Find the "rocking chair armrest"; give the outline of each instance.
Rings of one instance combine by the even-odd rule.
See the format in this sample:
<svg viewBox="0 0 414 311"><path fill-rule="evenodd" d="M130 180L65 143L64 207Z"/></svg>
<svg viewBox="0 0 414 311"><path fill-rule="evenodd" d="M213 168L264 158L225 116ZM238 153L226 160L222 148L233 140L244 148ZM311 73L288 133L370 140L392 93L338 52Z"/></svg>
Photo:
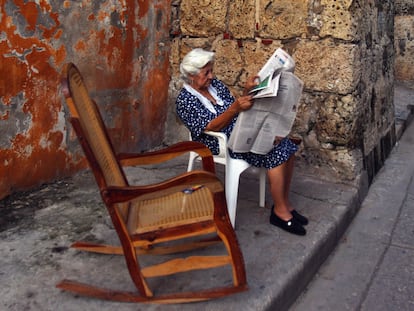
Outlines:
<svg viewBox="0 0 414 311"><path fill-rule="evenodd" d="M160 150L148 152L131 154L118 154L117 158L122 166L134 166L141 165L156 164L164 162L170 160L183 154L187 153L191 151L196 152L202 159L203 169L210 172L215 173L215 168L212 154L209 148L203 144L199 142L191 141L186 141L177 143Z"/></svg>
<svg viewBox="0 0 414 311"><path fill-rule="evenodd" d="M110 204L127 202L146 194L153 193L154 191L158 191L167 190L173 187L186 184L196 184L212 182L217 182L218 180L217 176L214 173L205 171L190 171L192 172L187 172L164 181L159 183L149 185L131 186L112 186L105 188L101 190L102 197L104 198L105 203Z"/></svg>

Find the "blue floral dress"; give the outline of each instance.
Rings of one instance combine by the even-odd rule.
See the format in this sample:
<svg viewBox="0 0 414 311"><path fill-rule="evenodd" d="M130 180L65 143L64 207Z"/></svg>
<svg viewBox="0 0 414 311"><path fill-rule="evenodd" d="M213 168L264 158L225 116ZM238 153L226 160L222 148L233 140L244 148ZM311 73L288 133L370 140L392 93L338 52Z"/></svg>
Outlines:
<svg viewBox="0 0 414 311"><path fill-rule="evenodd" d="M198 141L204 144L215 154L219 154L219 148L217 138L207 135L203 133L208 123L228 109L235 99L231 94L228 88L218 79L213 79L211 86L217 91L217 96L223 101L223 105L213 105L215 113L206 108L197 97L184 88L181 90L176 102L176 111L178 116L189 130L194 141ZM274 168L288 160L290 156L298 150L298 146L289 139L285 137L279 144L275 145L269 153L265 155L261 155L249 152L247 153L236 153L229 150L231 157L245 160L250 164L257 167L264 167L268 169ZM237 119L237 115L226 127L221 130L229 138Z"/></svg>

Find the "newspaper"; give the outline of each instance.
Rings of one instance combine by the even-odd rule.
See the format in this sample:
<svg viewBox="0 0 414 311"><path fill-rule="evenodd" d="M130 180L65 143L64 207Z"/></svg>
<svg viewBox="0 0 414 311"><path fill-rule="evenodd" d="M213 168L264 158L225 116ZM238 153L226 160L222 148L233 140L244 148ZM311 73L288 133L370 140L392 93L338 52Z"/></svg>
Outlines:
<svg viewBox="0 0 414 311"><path fill-rule="evenodd" d="M276 96L278 90L280 73L283 71L293 72L295 67L295 63L293 59L290 55L280 48L278 48L272 55L261 69L258 74L260 82L257 86L252 89L249 93L255 93L254 98L258 98L272 96Z"/></svg>
<svg viewBox="0 0 414 311"><path fill-rule="evenodd" d="M277 96L278 88L279 88L280 70L279 73L276 73L275 76L270 75L267 77L254 88L249 92L249 94L253 94L254 92L253 98L257 98L268 97Z"/></svg>
<svg viewBox="0 0 414 311"><path fill-rule="evenodd" d="M274 59L275 52L263 68L268 71L264 73L265 78L271 76L273 80L277 81L277 86L276 95L271 95L276 91L270 87L266 87L258 90L258 93L263 92L259 97L255 97L252 108L239 114L238 118L229 140L228 147L235 152L251 152L259 154L267 154L273 147L275 136L284 137L289 134L296 116L297 108L303 89L303 82L291 72L293 70L290 63L287 71L281 70L280 61L274 66L279 66L271 73L267 66L269 62ZM272 74L276 72L276 77ZM268 95L265 95L264 89Z"/></svg>

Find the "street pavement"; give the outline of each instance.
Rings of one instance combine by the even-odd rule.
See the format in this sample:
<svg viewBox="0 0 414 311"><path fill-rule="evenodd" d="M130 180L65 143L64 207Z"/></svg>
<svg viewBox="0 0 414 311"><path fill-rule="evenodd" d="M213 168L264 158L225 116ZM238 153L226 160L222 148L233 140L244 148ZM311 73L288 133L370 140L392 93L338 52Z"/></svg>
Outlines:
<svg viewBox="0 0 414 311"><path fill-rule="evenodd" d="M81 310L90 311L169 310L225 311L256 310L334 310L378 310L378 302L387 310L412 310L412 298L400 300L402 296L413 294L413 213L414 189L412 178L414 173L413 152L414 127L405 128L411 115L407 114L399 127L404 134L370 188L364 176L352 182L340 181L315 168L298 164L292 181L291 200L297 210L310 218L305 237L291 235L269 224L270 207L272 203L268 189L266 195L266 208L258 207L258 174L253 168L243 174L240 183L236 223L236 233L244 256L249 291L209 301L189 304L164 305L119 303L78 296L56 289L55 284L64 277L105 287L134 291L122 256L85 253L68 248L73 241L82 240L117 244L117 239L90 170L82 171L72 177L42 186L32 191L14 194L0 202L0 311L38 310L64 311ZM127 169L130 184L155 183L186 170L188 157L183 157L163 165ZM183 287L228 282L228 270L221 269L205 274L184 274L161 280L155 279L149 284L159 291ZM386 308L386 296L396 303L402 309ZM217 165L218 176L224 180L224 169ZM408 93L402 98L411 101L411 89L402 88ZM337 245L335 255L329 258ZM352 228L344 237L347 228Z"/></svg>
<svg viewBox="0 0 414 311"><path fill-rule="evenodd" d="M330 310L403 311L414 310L414 155L414 125L412 121L405 130L403 135L372 184L367 195L362 204L361 208L336 249L328 259L291 310L296 311ZM414 105L414 95L410 102Z"/></svg>

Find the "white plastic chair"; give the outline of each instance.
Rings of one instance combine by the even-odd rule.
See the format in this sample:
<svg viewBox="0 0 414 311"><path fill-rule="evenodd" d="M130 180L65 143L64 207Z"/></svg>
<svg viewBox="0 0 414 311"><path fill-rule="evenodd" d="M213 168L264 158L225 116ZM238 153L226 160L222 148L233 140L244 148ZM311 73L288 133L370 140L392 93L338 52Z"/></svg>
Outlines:
<svg viewBox="0 0 414 311"><path fill-rule="evenodd" d="M228 211L231 223L235 228L235 221L237 204L239 181L241 173L251 166L250 164L243 160L231 158L227 148L227 138L225 134L220 132L206 131L204 133L218 138L219 146L219 154L214 156L214 162L225 165L225 191ZM259 194L259 206L264 208L265 202L266 172L264 168L260 168L259 187L260 185ZM190 152L190 155L187 172L193 169L194 162L198 157L197 153ZM191 140L191 133L190 138Z"/></svg>

